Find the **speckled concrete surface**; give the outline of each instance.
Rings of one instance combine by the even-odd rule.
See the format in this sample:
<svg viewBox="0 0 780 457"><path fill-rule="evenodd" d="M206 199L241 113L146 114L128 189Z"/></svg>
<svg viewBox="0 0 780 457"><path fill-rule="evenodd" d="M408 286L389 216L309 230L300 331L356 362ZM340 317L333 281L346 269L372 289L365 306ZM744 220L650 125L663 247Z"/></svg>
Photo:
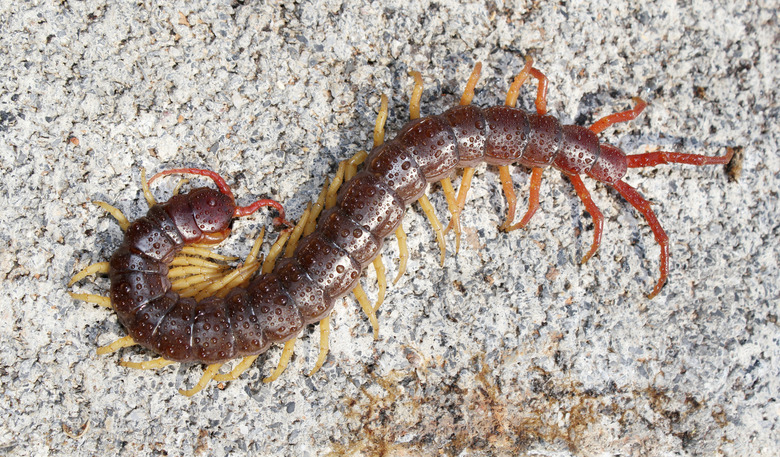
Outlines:
<svg viewBox="0 0 780 457"><path fill-rule="evenodd" d="M779 443L778 240L778 20L775 2L671 2L514 2L341 2L259 4L248 2L88 2L7 2L0 9L0 159L3 173L0 214L0 276L3 286L0 326L0 453L11 455L500 455L776 455ZM69 298L67 281L79 268L108 258L121 239L120 229L91 199L110 201L134 219L145 211L138 171L184 166L206 166L227 177L242 203L262 194L278 198L296 218L339 161L368 146L381 92L391 96L390 133L406 121L411 68L425 74L423 113L437 113L456 102L475 60L485 65L475 104L498 104L527 52L550 78L549 111L567 122L587 124L606 114L627 108L636 94L651 102L639 120L608 129L601 137L635 153L658 147L721 156L730 145L745 153L741 177L731 182L722 167L667 166L629 172L627 180L651 200L671 239L671 276L663 292L651 301L645 297L657 275L658 249L645 222L611 188L585 180L606 217L603 249L586 265L578 264L592 238L592 226L569 182L555 171L545 173L540 210L528 230L507 234L496 231L506 209L494 169L479 168L463 219L466 234L459 256L450 252L442 269L430 227L416 206L405 219L412 255L408 274L390 291L380 314L381 336L374 342L367 320L350 298L335 307L329 360L317 375L306 377L317 356L318 331L308 328L285 375L269 386L259 381L274 368L281 351L275 347L238 380L187 399L176 390L195 384L203 368L175 365L156 371L132 371L117 365L120 359L145 360L151 355L133 348L99 358L94 349L125 334L110 311ZM236 234L221 252L245 255L265 214L236 224ZM72 290L106 293L107 279L90 277ZM524 206L529 173L519 168L513 174ZM384 259L392 277L397 269L397 248L390 242ZM443 219L447 208L438 190L430 196ZM531 109L534 90L527 86L520 103ZM154 187L159 199L170 195L171 182ZM372 272L364 283L370 295L376 294Z"/></svg>

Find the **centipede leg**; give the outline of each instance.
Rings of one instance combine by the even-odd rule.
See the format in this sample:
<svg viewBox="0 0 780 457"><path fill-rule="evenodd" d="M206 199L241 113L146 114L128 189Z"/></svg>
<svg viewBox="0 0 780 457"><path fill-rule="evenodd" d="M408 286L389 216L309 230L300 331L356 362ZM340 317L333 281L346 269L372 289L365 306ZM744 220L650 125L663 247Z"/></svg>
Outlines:
<svg viewBox="0 0 780 457"><path fill-rule="evenodd" d="M728 164L734 153L733 149L728 149L727 154L723 156L718 156L714 157L694 154L659 151L647 153L627 155L627 164L628 168L635 168L656 166L662 164L677 163L694 165L698 166L720 164Z"/></svg>
<svg viewBox="0 0 780 457"><path fill-rule="evenodd" d="M475 170L473 167L465 167L462 174L461 182L455 202L455 206L457 213L457 218L452 210L450 210L453 216L444 231L445 235L451 229L456 228L456 253L459 252L460 240L460 221L459 217L465 206L466 199ZM482 66L481 62L477 62L475 65L469 78L460 101L460 105L469 105L472 101L474 97L474 89L479 80L481 72ZM445 188L445 194L447 197L447 191ZM448 195L448 204L450 198Z"/></svg>
<svg viewBox="0 0 780 457"><path fill-rule="evenodd" d="M374 339L378 339L379 333L379 327L378 320L376 316L375 308L371 305L365 292L359 282L358 282L353 290L353 293L361 306L362 309L368 318L373 330Z"/></svg>
<svg viewBox="0 0 780 457"><path fill-rule="evenodd" d="M102 307L108 308L112 308L110 297L93 294L83 294L68 292L68 293L72 298L86 302L96 304Z"/></svg>
<svg viewBox="0 0 780 457"><path fill-rule="evenodd" d="M198 382L192 389L187 390L179 389L179 393L186 396L190 397L204 389L209 382L213 379L218 371L224 363L209 364Z"/></svg>
<svg viewBox="0 0 780 457"><path fill-rule="evenodd" d="M309 376L311 376L318 372L323 365L327 358L329 350L330 317L330 316L330 314L319 322L320 332L320 348L317 360L313 369L309 372Z"/></svg>
<svg viewBox="0 0 780 457"><path fill-rule="evenodd" d="M526 62L524 67L516 76L507 92L504 106L515 107L519 94L520 89L530 75L530 72L532 68L533 62L532 58L530 56L526 56Z"/></svg>
<svg viewBox="0 0 780 457"><path fill-rule="evenodd" d="M660 276L653 290L647 297L652 298L658 294L668 278L669 250L668 238L656 217L649 202L643 198L639 192L628 184L622 181L618 181L611 185L636 209L642 214L647 221L653 233L656 240L660 246Z"/></svg>
<svg viewBox="0 0 780 457"><path fill-rule="evenodd" d="M545 115L547 112L547 103L548 81L546 75L536 68L530 68L529 73L538 80L537 90L537 95L535 101L535 105L538 115Z"/></svg>
<svg viewBox="0 0 780 457"><path fill-rule="evenodd" d="M109 262L99 262L90 265L83 269L78 273L72 277L68 284L69 287L78 281L90 275L95 274L108 274L110 269Z"/></svg>
<svg viewBox="0 0 780 457"><path fill-rule="evenodd" d="M373 264L377 277L378 292L377 300L374 306L374 311L376 312L382 304L384 300L387 286L387 282L385 274L386 271L383 263L381 255L380 255L375 258Z"/></svg>
<svg viewBox="0 0 780 457"><path fill-rule="evenodd" d="M113 342L107 345L99 347L96 351L98 355L103 355L112 353L122 348L133 346L137 344L133 338L130 335L120 338Z"/></svg>
<svg viewBox="0 0 780 457"><path fill-rule="evenodd" d="M262 380L265 383L269 383L275 381L285 370L292 356L295 342L297 338L293 338L285 343L283 351L277 366L273 373L267 377Z"/></svg>
<svg viewBox="0 0 780 457"><path fill-rule="evenodd" d="M508 165L499 166L499 175L506 201L507 201L507 215L505 221L499 228L499 230L506 230L512 223L515 217L517 198L514 190L514 186Z"/></svg>
<svg viewBox="0 0 780 457"><path fill-rule="evenodd" d="M229 373L222 374L218 374L214 375L213 379L217 382L228 382L237 379L250 367L259 356L256 355L244 357Z"/></svg>
<svg viewBox="0 0 780 457"><path fill-rule="evenodd" d="M399 251L399 270L396 277L393 282L393 285L397 283L406 271L407 264L409 257L407 242L407 237L402 225L399 225L395 232L395 236L397 240Z"/></svg>
<svg viewBox="0 0 780 457"><path fill-rule="evenodd" d="M440 181L442 186L451 216L451 220L447 227L448 230L451 226L454 230L456 241L456 253L459 252L461 234L460 211L456 200L456 196L450 178L445 178Z"/></svg>
<svg viewBox="0 0 780 457"><path fill-rule="evenodd" d="M423 195L418 200L422 208L434 230L441 253L441 259L440 261L442 265L444 264L446 249L446 245L444 239L443 230L442 226L437 217L434 209L427 196Z"/></svg>
<svg viewBox="0 0 780 457"><path fill-rule="evenodd" d="M316 225L317 220L319 216L325 205L326 198L330 183L328 179L326 178L321 191L317 199L312 207L311 213L308 221L304 230L304 237L314 232Z"/></svg>
<svg viewBox="0 0 780 457"><path fill-rule="evenodd" d="M116 219L118 224L124 233L130 225L130 223L126 216L117 208L105 202L94 200L93 203L98 206L102 208L110 214Z"/></svg>
<svg viewBox="0 0 780 457"><path fill-rule="evenodd" d="M467 195L471 185L472 179L475 173L475 168L471 167L464 167L463 173L459 190L456 203L458 208L459 213L463 213L462 212L465 206ZM446 234L452 227L452 219L450 223L445 230Z"/></svg>
<svg viewBox="0 0 780 457"><path fill-rule="evenodd" d="M603 215L592 199L581 178L577 175L568 175L574 187L577 194L583 203L588 213L590 214L594 224L594 237L592 246L588 252L583 258L581 263L585 263L593 256L600 246L603 228Z"/></svg>
<svg viewBox="0 0 780 457"><path fill-rule="evenodd" d="M600 119L588 128L594 133L597 134L614 124L625 122L635 119L643 111L647 105L645 101L638 97L633 97L632 100L637 104L634 108L622 112L611 114Z"/></svg>
<svg viewBox="0 0 780 457"><path fill-rule="evenodd" d="M162 357L158 357L158 358L146 361L140 362L120 361L120 366L135 369L144 370L159 369L177 362L165 359Z"/></svg>
<svg viewBox="0 0 780 457"><path fill-rule="evenodd" d="M475 87L479 80L481 72L482 66L481 62L476 62L476 63L468 80L459 104L462 105L469 105L472 101L474 97L474 91Z"/></svg>
<svg viewBox="0 0 780 457"><path fill-rule="evenodd" d="M410 120L418 119L420 116L420 108L421 104L420 102L423 90L423 82L421 73L417 71L410 71L409 74L413 77L415 82L411 97L410 98Z"/></svg>
<svg viewBox="0 0 780 457"><path fill-rule="evenodd" d="M525 228L528 223L539 207L539 199L541 182L543 170L544 169L536 167L532 169L530 182L529 205L527 211L521 220L521 221L516 224L512 225L505 229L508 232L520 228Z"/></svg>

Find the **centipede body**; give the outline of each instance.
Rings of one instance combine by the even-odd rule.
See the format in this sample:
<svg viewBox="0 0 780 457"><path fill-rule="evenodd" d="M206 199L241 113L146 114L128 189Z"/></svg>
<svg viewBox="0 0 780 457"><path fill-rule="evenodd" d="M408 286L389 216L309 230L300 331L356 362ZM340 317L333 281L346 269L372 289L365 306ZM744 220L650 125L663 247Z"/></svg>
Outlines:
<svg viewBox="0 0 780 457"><path fill-rule="evenodd" d="M509 91L505 105L480 108L470 104L478 68L474 71L460 104L438 115L419 117L419 93L412 105L412 119L387 143L375 135L375 146L365 158L362 169L343 185L331 207L320 214L315 230L301 239L291 256L278 261L273 270L223 294L198 301L175 293L168 275L169 264L186 244L218 242L227 236L232 218L256 210L238 207L224 181L202 170L184 169L214 178L220 189L198 188L155 206L128 227L123 242L109 262L108 271L111 281L110 302L133 342L159 354L165 361L206 363L214 367L230 359L254 357L266 351L272 344L292 341L306 325L327 319L336 301L356 288L362 272L380 256L385 238L398 231L407 208L419 200L430 217L425 191L431 183L442 181L452 216L450 227L460 236L459 218L475 165L484 162L499 169L510 212L502 228L509 230L525 226L539 207L539 187L544 169L553 167L568 177L594 223L594 242L582 262L586 262L600 247L603 218L580 177L584 175L615 188L648 222L661 248L658 281L650 296L658 295L668 275L668 239L646 199L622 180L628 169L670 163L701 165L727 163L731 156L713 157L673 152L658 152L628 155L615 146L600 142L596 135L613 124L634 119L647 105L638 98L634 109L604 117L589 127L566 125L546 113L547 78L529 60ZM517 163L532 169L529 208L520 222L513 225L515 197L506 166ZM535 114L514 107L519 87L531 75L538 80ZM460 169L466 169L460 193L456 197L448 178ZM443 256L443 229L436 229Z"/></svg>

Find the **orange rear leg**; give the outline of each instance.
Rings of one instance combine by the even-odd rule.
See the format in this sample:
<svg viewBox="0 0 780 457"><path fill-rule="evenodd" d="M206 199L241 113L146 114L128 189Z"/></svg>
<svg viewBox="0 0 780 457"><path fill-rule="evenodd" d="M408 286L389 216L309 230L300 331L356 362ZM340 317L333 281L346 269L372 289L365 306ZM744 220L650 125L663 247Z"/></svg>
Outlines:
<svg viewBox="0 0 780 457"><path fill-rule="evenodd" d="M570 175L569 177L574 187L577 194L585 206L588 213L590 214L594 224L594 238L593 243L589 251L583 258L581 263L585 263L593 256L600 246L603 229L603 216L599 209L593 201L581 178L577 175Z"/></svg>
<svg viewBox="0 0 780 457"><path fill-rule="evenodd" d="M643 198L638 191L628 184L622 181L618 181L612 185L628 202L642 214L647 221L661 249L660 254L660 276L653 290L647 297L652 298L658 294L667 280L669 268L669 247L668 238L656 217L649 202Z"/></svg>
<svg viewBox="0 0 780 457"><path fill-rule="evenodd" d="M603 131L607 128L615 124L629 121L634 119L644 110L647 105L645 101L638 97L631 98L638 104L632 109L606 116L600 119L588 128L594 133L597 134Z"/></svg>

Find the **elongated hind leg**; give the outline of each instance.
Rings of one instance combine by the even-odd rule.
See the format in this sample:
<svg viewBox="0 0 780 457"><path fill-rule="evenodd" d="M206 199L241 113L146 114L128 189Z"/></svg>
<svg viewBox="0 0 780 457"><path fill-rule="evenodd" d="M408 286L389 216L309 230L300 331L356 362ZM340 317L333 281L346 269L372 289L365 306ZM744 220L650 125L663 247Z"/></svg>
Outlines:
<svg viewBox="0 0 780 457"><path fill-rule="evenodd" d="M660 276L653 290L647 297L652 298L658 294L667 280L669 268L669 247L668 238L656 217L649 202L643 198L639 192L628 184L622 181L618 181L612 185L628 202L642 214L648 223L653 233L656 240L660 246L660 265L659 263Z"/></svg>
<svg viewBox="0 0 780 457"><path fill-rule="evenodd" d="M695 154L659 151L647 153L627 155L627 164L628 168L636 168L656 166L662 164L679 163L699 166L721 164L728 164L733 155L734 150L729 148L726 155L713 157Z"/></svg>

